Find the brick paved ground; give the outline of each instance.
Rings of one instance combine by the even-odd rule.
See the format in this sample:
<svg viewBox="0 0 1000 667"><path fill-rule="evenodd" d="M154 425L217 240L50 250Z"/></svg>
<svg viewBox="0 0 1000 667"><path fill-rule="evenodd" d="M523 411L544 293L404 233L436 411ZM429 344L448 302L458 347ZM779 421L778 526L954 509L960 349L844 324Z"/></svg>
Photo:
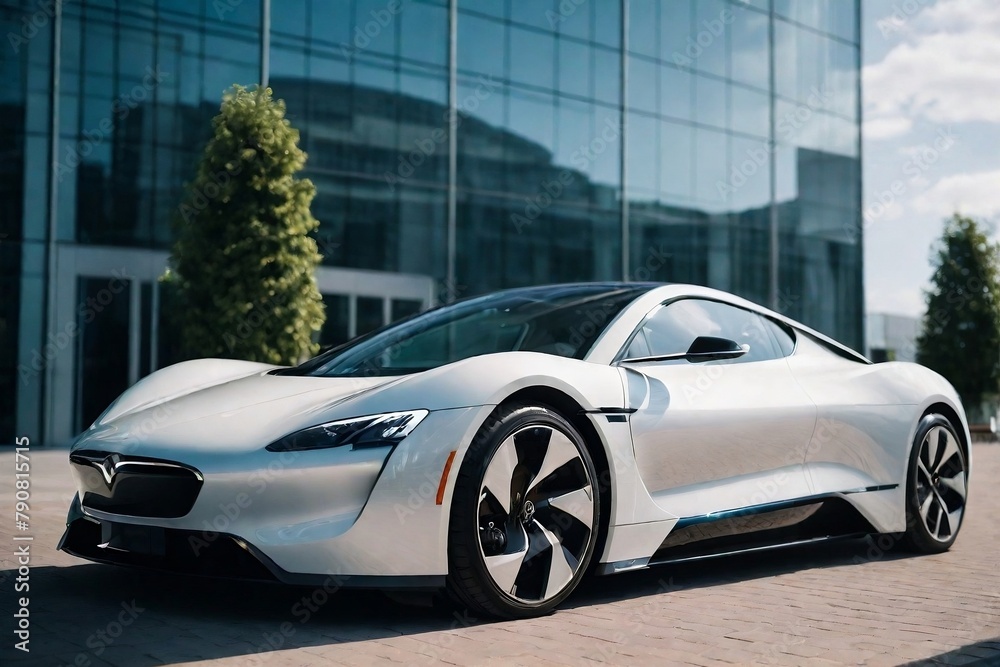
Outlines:
<svg viewBox="0 0 1000 667"><path fill-rule="evenodd" d="M895 664L928 659L944 664L1000 664L1000 528L995 518L1000 499L1000 445L977 445L971 502L963 532L952 551L940 556L904 557L856 542L730 558L693 566L657 569L587 582L556 615L528 621L489 623L395 603L376 593L350 592L334 596L305 622L291 610L311 590L154 575L87 563L55 551L71 489L64 451L33 453L31 532L35 537L30 578L31 655L13 651L13 478L12 454L0 453L0 638L0 664L153 665L212 661L213 665L437 664L577 664L595 662L618 664Z"/></svg>

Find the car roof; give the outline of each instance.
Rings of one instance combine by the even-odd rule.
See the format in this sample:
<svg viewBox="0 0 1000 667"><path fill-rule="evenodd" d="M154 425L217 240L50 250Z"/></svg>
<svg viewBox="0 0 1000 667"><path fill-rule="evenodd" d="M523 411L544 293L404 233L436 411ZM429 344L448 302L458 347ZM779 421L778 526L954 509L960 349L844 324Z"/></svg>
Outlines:
<svg viewBox="0 0 1000 667"><path fill-rule="evenodd" d="M687 297L703 298L718 301L759 313L816 339L835 352L862 363L871 364L866 357L837 341L799 322L751 301L724 291L697 285L677 283L658 283L642 293L612 321L591 348L585 360L601 363L611 363L627 340L652 309L665 301Z"/></svg>

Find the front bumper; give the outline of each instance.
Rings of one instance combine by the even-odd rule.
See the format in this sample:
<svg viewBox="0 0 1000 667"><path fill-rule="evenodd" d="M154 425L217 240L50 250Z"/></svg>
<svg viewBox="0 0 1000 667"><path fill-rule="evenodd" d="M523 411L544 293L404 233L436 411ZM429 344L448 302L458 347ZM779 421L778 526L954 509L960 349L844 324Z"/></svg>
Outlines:
<svg viewBox="0 0 1000 667"><path fill-rule="evenodd" d="M312 585L337 577L345 587L438 587L447 573L447 531L453 485L466 448L493 406L478 406L431 412L421 425L394 449L351 451L347 448L279 454L264 451L234 455L188 454L166 445L142 444L142 456L177 462L199 471L205 479L189 513L179 517L135 516L104 511L90 503L80 503L81 494L92 493L78 475L81 488L68 517L67 529L59 548L94 561L135 565L184 572ZM456 451L440 505L436 501L443 469L452 451ZM117 449L123 457L137 448L126 443ZM96 449L92 443L81 443L78 448Z"/></svg>
<svg viewBox="0 0 1000 667"><path fill-rule="evenodd" d="M204 532L96 520L85 515L77 495L70 511L66 529L58 548L66 553L95 562L192 575L308 586L322 586L329 590L343 588L376 588L386 590L435 590L444 586L445 577L431 575L383 576L293 573L281 568L257 548L237 536L217 533L207 542Z"/></svg>

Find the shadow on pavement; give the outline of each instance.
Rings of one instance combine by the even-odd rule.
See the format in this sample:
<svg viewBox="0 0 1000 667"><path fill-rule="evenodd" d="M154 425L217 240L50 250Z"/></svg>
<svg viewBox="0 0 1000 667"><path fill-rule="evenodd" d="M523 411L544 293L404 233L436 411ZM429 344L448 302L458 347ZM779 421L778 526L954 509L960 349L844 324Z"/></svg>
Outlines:
<svg viewBox="0 0 1000 667"><path fill-rule="evenodd" d="M883 550L867 539L840 540L702 560L678 564L668 564L606 577L593 577L582 582L580 589L563 607L570 608L676 591L701 588L766 577L807 569L840 566L877 560L894 560L916 556L910 553Z"/></svg>
<svg viewBox="0 0 1000 667"><path fill-rule="evenodd" d="M8 639L0 649L0 663L94 666L125 664L141 667L227 657L248 657L267 652L449 630L488 622L441 607L423 608L402 604L374 591L342 590L329 597L322 589L296 588L279 585L176 576L112 566L83 564L70 567L36 567L30 572L31 654L14 651ZM585 580L580 588L562 607L568 609L768 576L810 568L846 565L868 558L869 542L851 541L724 558ZM14 593L14 570L0 571L0 616L10 620L16 599L25 593ZM904 556L878 553L880 558L893 559Z"/></svg>
<svg viewBox="0 0 1000 667"><path fill-rule="evenodd" d="M1000 636L993 639L978 642L922 660L906 663L906 667L922 667L936 665L963 665L971 667L994 667L1000 665Z"/></svg>

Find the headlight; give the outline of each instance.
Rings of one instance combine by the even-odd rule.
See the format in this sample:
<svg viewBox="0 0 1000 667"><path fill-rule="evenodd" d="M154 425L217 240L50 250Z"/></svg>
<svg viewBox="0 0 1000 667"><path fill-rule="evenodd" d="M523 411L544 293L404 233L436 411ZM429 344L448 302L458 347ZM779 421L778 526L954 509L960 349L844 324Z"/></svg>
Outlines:
<svg viewBox="0 0 1000 667"><path fill-rule="evenodd" d="M428 414L428 410L414 410L339 420L307 428L287 435L268 445L266 449L273 452L299 451L328 448L351 445L353 449L388 446L395 445L404 439Z"/></svg>

